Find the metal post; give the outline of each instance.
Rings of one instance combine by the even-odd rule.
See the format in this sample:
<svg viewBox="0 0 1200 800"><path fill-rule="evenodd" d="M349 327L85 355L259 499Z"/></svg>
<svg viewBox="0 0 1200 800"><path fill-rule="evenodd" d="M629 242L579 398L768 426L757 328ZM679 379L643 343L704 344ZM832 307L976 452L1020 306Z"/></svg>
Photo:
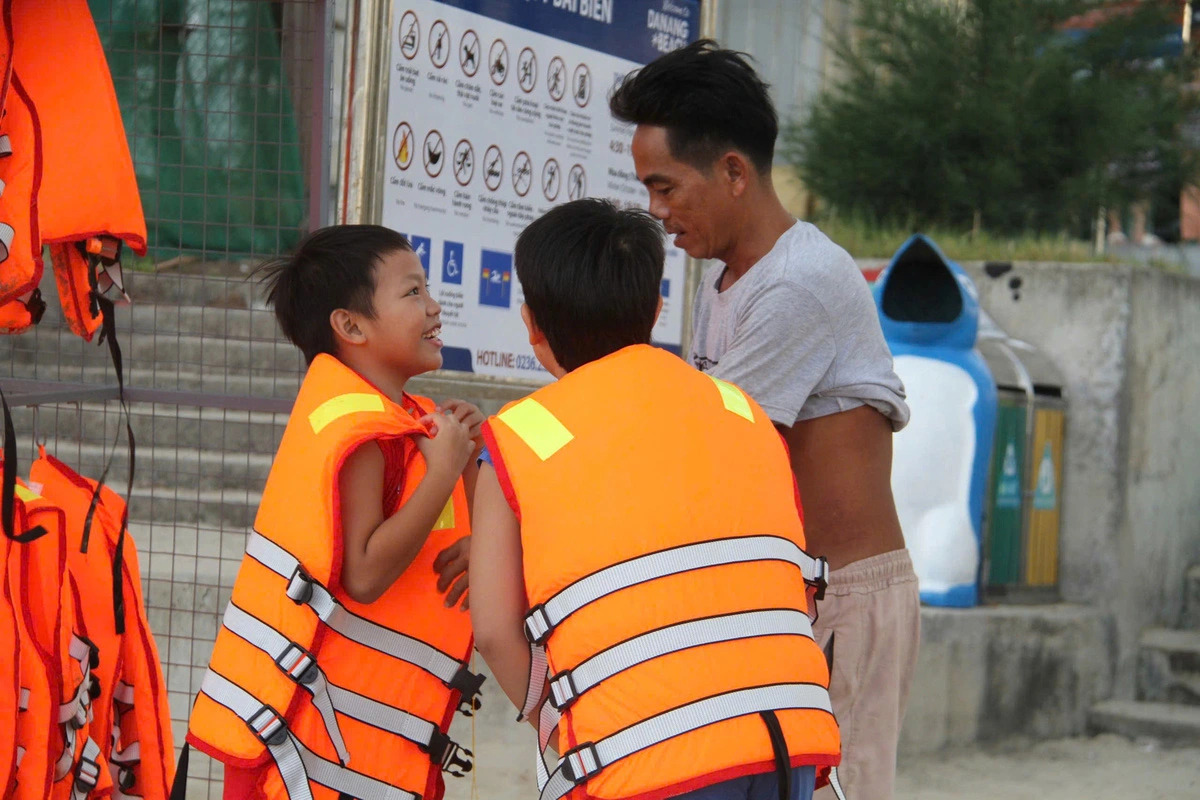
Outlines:
<svg viewBox="0 0 1200 800"><path fill-rule="evenodd" d="M343 156L345 185L338 214L340 221L348 223L378 223L381 219L384 159L388 157L385 131L389 76L392 5L388 0L359 0L351 32L352 51L348 59L350 77L347 89L349 110L347 115L348 139Z"/></svg>
<svg viewBox="0 0 1200 800"><path fill-rule="evenodd" d="M308 230L315 230L328 224L330 183L329 179L330 161L330 123L331 109L330 64L332 50L329 39L332 34L332 22L331 9L327 0L314 0L310 18L310 33L312 37L311 87L312 97L312 113L309 143L309 201Z"/></svg>

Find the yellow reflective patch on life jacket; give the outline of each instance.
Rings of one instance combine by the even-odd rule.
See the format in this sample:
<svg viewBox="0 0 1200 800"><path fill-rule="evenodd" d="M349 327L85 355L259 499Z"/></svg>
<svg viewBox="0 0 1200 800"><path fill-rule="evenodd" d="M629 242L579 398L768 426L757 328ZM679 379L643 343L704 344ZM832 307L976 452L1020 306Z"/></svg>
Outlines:
<svg viewBox="0 0 1200 800"><path fill-rule="evenodd" d="M723 405L727 410L740 416L751 422L754 422L754 414L746 397L738 387L710 375L708 377L712 380L721 394Z"/></svg>
<svg viewBox="0 0 1200 800"><path fill-rule="evenodd" d="M25 502L31 502L42 497L28 488L19 484L16 484L15 489L15 496Z"/></svg>
<svg viewBox="0 0 1200 800"><path fill-rule="evenodd" d="M548 410L535 399L527 398L500 413L498 417L544 461L556 453L574 438L573 434Z"/></svg>
<svg viewBox="0 0 1200 800"><path fill-rule="evenodd" d="M454 499L451 495L432 528L432 531L449 530L454 528L456 520L454 505Z"/></svg>
<svg viewBox="0 0 1200 800"><path fill-rule="evenodd" d="M318 434L330 424L347 415L362 412L384 412L384 405L382 397L376 394L366 393L347 393L332 398L324 402L309 414L309 421L314 432Z"/></svg>

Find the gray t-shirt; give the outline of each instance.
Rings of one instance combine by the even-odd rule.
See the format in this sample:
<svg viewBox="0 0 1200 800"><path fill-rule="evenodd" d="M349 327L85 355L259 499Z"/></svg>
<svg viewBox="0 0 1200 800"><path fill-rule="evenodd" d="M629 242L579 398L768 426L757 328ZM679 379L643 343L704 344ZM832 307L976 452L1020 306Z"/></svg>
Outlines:
<svg viewBox="0 0 1200 800"><path fill-rule="evenodd" d="M717 291L725 266L718 263L705 271L694 306L691 360L697 368L740 386L763 407L773 421L784 426L869 404L890 419L897 431L910 419L903 386L893 368L892 356L883 336L870 290L852 257L814 226L800 220L780 237L773 249L724 292Z"/></svg>

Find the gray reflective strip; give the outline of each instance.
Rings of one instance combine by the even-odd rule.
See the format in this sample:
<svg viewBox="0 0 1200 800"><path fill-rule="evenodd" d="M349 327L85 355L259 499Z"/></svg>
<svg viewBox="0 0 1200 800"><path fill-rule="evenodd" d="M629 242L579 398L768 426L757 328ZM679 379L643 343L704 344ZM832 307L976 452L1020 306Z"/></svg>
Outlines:
<svg viewBox="0 0 1200 800"><path fill-rule="evenodd" d="M223 619L224 626L250 644L264 652L276 663L277 667L311 695L313 704L321 715L334 748L343 763L349 763L350 757L337 721L326 677L323 672L309 656L297 645L270 626L230 602L227 606ZM304 683L299 680L305 669L313 669L315 676L311 683Z"/></svg>
<svg viewBox="0 0 1200 800"><path fill-rule="evenodd" d="M85 744L71 790L71 800L85 800L97 784L100 774L99 757L101 752L99 746L89 738Z"/></svg>
<svg viewBox="0 0 1200 800"><path fill-rule="evenodd" d="M290 800L313 800L309 781L320 784L334 791L361 798L379 798L383 800L419 800L420 796L341 766L325 759L310 751L287 730L286 722L240 687L209 669L204 679L201 690L214 701L230 710L254 730L264 734L266 739L277 738L278 744L265 744L279 770ZM277 736L281 727L283 735Z"/></svg>
<svg viewBox="0 0 1200 800"><path fill-rule="evenodd" d="M663 713L626 728L590 746L581 747L566 754L540 794L539 800L558 800L600 770L632 754L691 731L729 719L770 710L807 709L820 710L832 713L827 691L822 687L810 684L779 684L739 690L697 701ZM571 774L564 772L569 765Z"/></svg>
<svg viewBox="0 0 1200 800"><path fill-rule="evenodd" d="M0 223L0 262L7 260L11 252L13 241L15 237L15 230L12 226L5 223Z"/></svg>
<svg viewBox="0 0 1200 800"><path fill-rule="evenodd" d="M537 644L530 644L530 670L525 699L519 713L518 722L527 720L545 696L544 691L546 680L549 676L547 655L544 647Z"/></svg>
<svg viewBox="0 0 1200 800"><path fill-rule="evenodd" d="M18 711L27 711L29 707L30 695L30 690L27 688L21 688L18 704Z"/></svg>
<svg viewBox="0 0 1200 800"><path fill-rule="evenodd" d="M10 136L8 135L0 135L0 157L4 157L12 155L13 151Z"/></svg>
<svg viewBox="0 0 1200 800"><path fill-rule="evenodd" d="M120 751L114 746L108 759L112 764L119 765L130 765L140 762L140 742L134 742Z"/></svg>
<svg viewBox="0 0 1200 800"><path fill-rule="evenodd" d="M367 620L346 609L316 580L302 581L313 592L306 604L312 608L323 622L343 636L361 645L409 663L430 673L448 685L462 665L459 661L423 642ZM288 552L255 531L251 536L246 550L247 554L280 576L291 581L300 563Z"/></svg>
<svg viewBox="0 0 1200 800"><path fill-rule="evenodd" d="M578 666L555 677L549 685L557 706L561 707L608 678L644 662L672 653L691 648L715 643L773 635L799 635L813 639L811 623L807 615L797 610L774 609L737 613L686 622L658 629L613 646L581 662Z"/></svg>
<svg viewBox="0 0 1200 800"><path fill-rule="evenodd" d="M801 569L806 581L814 581L823 577L824 560L812 558L794 542L783 537L762 535L721 539L687 545L644 555L606 568L581 579L563 589L527 616L525 624L527 634L535 641L540 640L571 614L602 597L620 590L666 576L702 568L757 561L782 561L794 564Z"/></svg>
<svg viewBox="0 0 1200 800"><path fill-rule="evenodd" d="M74 717L80 727L88 721L90 704L91 668L90 664L91 652L91 646L72 634L68 651L70 657L80 665L82 677L73 697L70 701L59 705L58 722L64 725Z"/></svg>
<svg viewBox="0 0 1200 800"><path fill-rule="evenodd" d="M76 730L66 724L63 728L63 749L55 764L54 780L58 781L67 777L74 762L74 755L77 734Z"/></svg>
<svg viewBox="0 0 1200 800"><path fill-rule="evenodd" d="M118 681L114 690L113 696L116 701L124 704L130 706L134 705L135 694L133 686L122 681Z"/></svg>
<svg viewBox="0 0 1200 800"><path fill-rule="evenodd" d="M329 691L334 707L341 713L378 728L402 737L428 750L437 728L433 723L411 714L403 710L380 702L330 683Z"/></svg>

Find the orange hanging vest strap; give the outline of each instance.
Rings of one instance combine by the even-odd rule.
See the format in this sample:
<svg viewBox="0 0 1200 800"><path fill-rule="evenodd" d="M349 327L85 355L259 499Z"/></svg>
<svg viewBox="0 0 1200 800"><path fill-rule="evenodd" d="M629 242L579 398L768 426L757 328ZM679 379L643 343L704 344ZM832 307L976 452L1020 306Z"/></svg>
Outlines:
<svg viewBox="0 0 1200 800"><path fill-rule="evenodd" d="M47 533L46 529L39 525L19 534L15 532L15 499L17 486L16 481L18 473L16 435L10 410L2 390L0 390L0 406L3 412L3 423L4 427L2 485L0 492L0 514L5 535L11 540L22 543L31 542Z"/></svg>

